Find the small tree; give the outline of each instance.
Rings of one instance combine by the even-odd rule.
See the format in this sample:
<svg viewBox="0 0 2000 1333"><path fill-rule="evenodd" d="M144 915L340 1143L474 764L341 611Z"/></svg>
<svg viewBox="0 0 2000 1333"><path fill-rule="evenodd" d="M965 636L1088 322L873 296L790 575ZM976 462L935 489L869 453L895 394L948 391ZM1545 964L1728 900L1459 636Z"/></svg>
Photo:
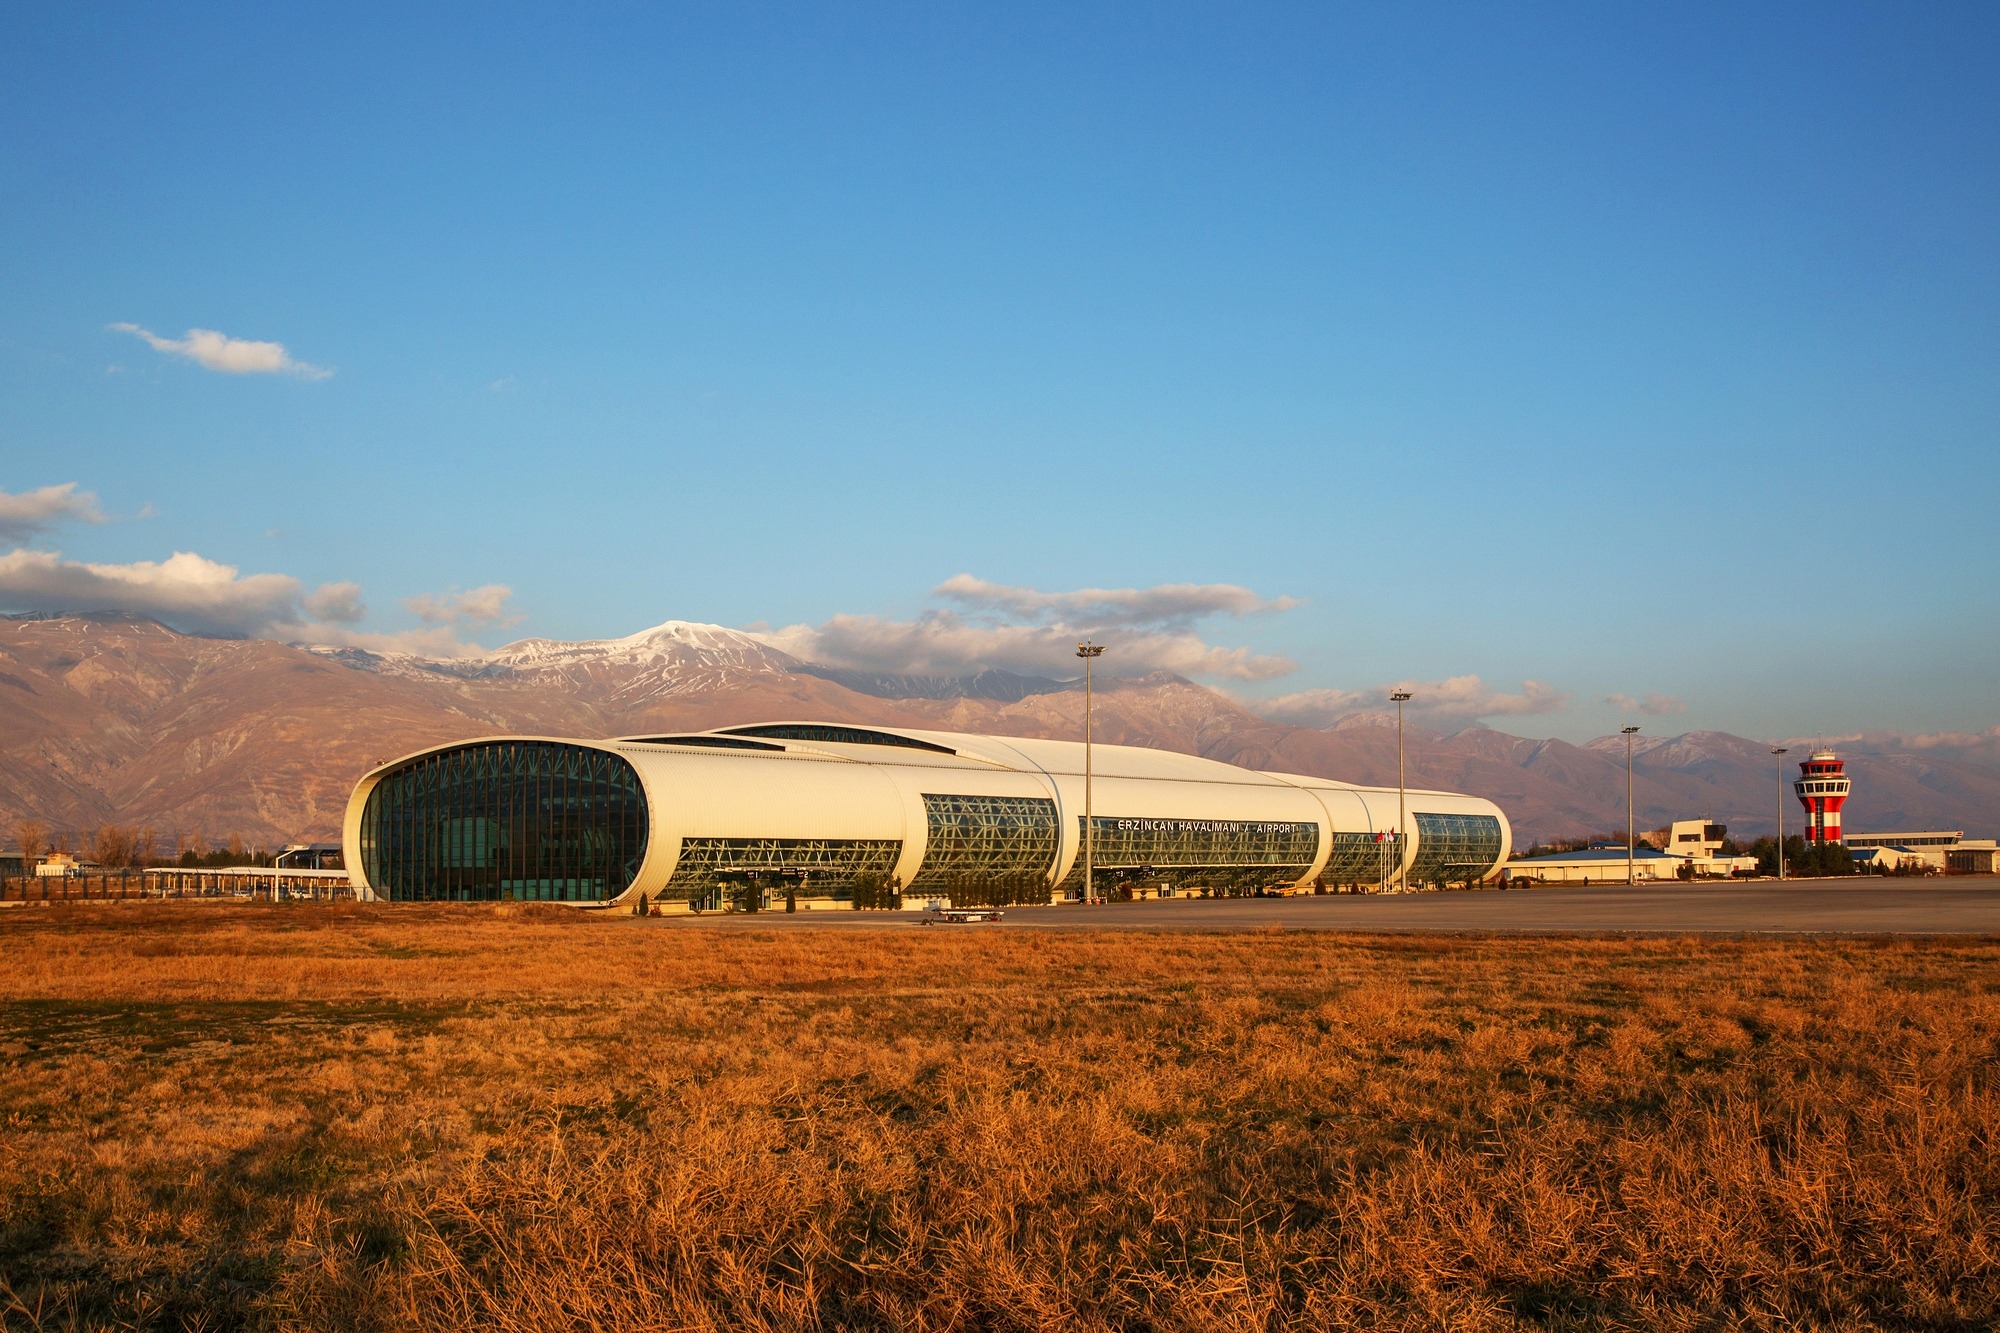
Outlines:
<svg viewBox="0 0 2000 1333"><path fill-rule="evenodd" d="M45 826L33 820L24 819L15 824L14 835L23 857L24 867L31 870L48 846L48 832Z"/></svg>
<svg viewBox="0 0 2000 1333"><path fill-rule="evenodd" d="M91 858L107 869L128 867L132 861L136 836L131 830L108 824L101 827L91 838Z"/></svg>

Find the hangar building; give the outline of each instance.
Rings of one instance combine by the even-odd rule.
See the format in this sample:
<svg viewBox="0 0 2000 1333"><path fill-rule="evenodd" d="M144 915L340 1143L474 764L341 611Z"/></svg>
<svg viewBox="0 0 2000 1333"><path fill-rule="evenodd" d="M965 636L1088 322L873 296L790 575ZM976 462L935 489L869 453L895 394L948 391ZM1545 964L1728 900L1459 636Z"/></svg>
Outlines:
<svg viewBox="0 0 2000 1333"><path fill-rule="evenodd" d="M767 871L802 877L804 894L837 900L850 895L858 876L891 876L911 894L948 896L953 885L1005 876L1044 887L1054 901L1080 895L1085 748L1080 743L809 722L787 722L602 741L504 736L439 746L388 763L363 776L350 799L344 826L344 861L360 898L397 901L530 900L603 905L644 895L664 905L704 901L722 880ZM1145 876L1170 891L1230 894L1378 882L1382 865L1409 886L1478 882L1492 877L1508 858L1512 832L1500 808L1482 798L1409 790L1410 837L1397 831L1397 792L1309 777L1253 771L1197 757L1137 747L1094 745L1092 798L1094 865L1106 879Z"/></svg>

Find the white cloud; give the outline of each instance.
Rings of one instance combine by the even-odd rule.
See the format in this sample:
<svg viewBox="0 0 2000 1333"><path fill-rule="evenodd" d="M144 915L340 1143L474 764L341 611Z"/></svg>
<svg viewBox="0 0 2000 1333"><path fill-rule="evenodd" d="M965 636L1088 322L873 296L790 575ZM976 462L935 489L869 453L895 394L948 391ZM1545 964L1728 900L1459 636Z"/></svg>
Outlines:
<svg viewBox="0 0 2000 1333"><path fill-rule="evenodd" d="M451 628L441 626L378 634L350 628L368 612L358 585L350 582L327 583L301 598L301 583L292 576L272 573L244 575L235 567L182 551L165 560L107 565L70 561L55 553L18 549L0 558L0 610L54 613L119 612L142 615L189 633L353 647L442 658L474 656L488 651L481 645L462 641ZM498 604L470 593L476 610Z"/></svg>
<svg viewBox="0 0 2000 1333"><path fill-rule="evenodd" d="M440 626L392 632L361 631L323 622L273 626L273 632L263 637L277 638L287 643L359 648L376 653L405 653L427 658L449 659L484 656L489 650L481 644L460 640L450 627Z"/></svg>
<svg viewBox="0 0 2000 1333"><path fill-rule="evenodd" d="M335 582L322 585L302 600L303 610L316 620L344 624L358 623L365 617L367 610L358 585L351 582Z"/></svg>
<svg viewBox="0 0 2000 1333"><path fill-rule="evenodd" d="M1911 735L1901 738L1900 743L1915 749L1978 747L2000 742L2000 724L1983 732L1969 733L1956 731Z"/></svg>
<svg viewBox="0 0 2000 1333"><path fill-rule="evenodd" d="M797 625L757 636L788 653L825 665L906 674L963 674L989 668L1065 677L1081 671L1074 655L1079 631L1063 626L973 624L946 610L903 621L860 615L838 615L819 627ZM1121 676L1163 670L1191 676L1210 676L1249 681L1274 678L1295 669L1290 659L1208 644L1192 633L1133 632L1113 636L1100 666Z"/></svg>
<svg viewBox="0 0 2000 1333"><path fill-rule="evenodd" d="M20 549L0 558L0 604L14 611L53 612L123 611L148 616L189 632L236 636L262 636L276 624L295 620L300 583L286 574L241 575L236 567L215 562L190 552L177 552L163 562L141 561L125 564L100 564L66 561L57 553Z"/></svg>
<svg viewBox="0 0 2000 1333"><path fill-rule="evenodd" d="M1315 727L1327 726L1343 717L1362 711L1372 702L1370 692L1325 688L1290 693L1267 701L1250 705L1255 711L1272 720L1297 725Z"/></svg>
<svg viewBox="0 0 2000 1333"><path fill-rule="evenodd" d="M1327 726L1341 718L1362 712L1393 710L1392 692L1408 691L1412 697L1404 706L1410 714L1432 722L1467 721L1485 717L1538 715L1562 710L1570 696L1543 682L1524 680L1518 694L1487 687L1478 675L1465 675L1438 681L1400 681L1360 691L1322 689L1297 692L1250 705L1263 716L1296 725Z"/></svg>
<svg viewBox="0 0 2000 1333"><path fill-rule="evenodd" d="M1285 610L1299 603L1289 598L1266 599L1234 585L1162 585L1156 588L1052 592L990 583L970 575L957 575L932 591L971 610L932 609L906 621L870 615L840 614L818 626L794 625L757 636L788 653L825 665L888 673L958 675L990 668L1064 677L1078 674L1075 646L1083 638L1103 639L1108 647L1101 666L1118 675L1132 675L1161 670L1192 676L1252 681L1270 679L1295 669L1289 658L1207 643L1192 627L1203 616Z"/></svg>
<svg viewBox="0 0 2000 1333"><path fill-rule="evenodd" d="M1241 616L1257 612L1282 612L1302 604L1297 598L1263 598L1246 588L1227 584L1165 584L1143 589L1083 589L1067 592L1044 592L1030 588L992 583L969 574L959 574L934 588L933 593L972 608L998 611L1022 620L1052 618L1096 626L1181 625L1214 614Z"/></svg>
<svg viewBox="0 0 2000 1333"><path fill-rule="evenodd" d="M1623 712L1636 712L1649 716L1663 716L1687 712L1685 701L1673 696L1655 693L1640 699L1621 694L1613 694L1605 697L1602 701Z"/></svg>
<svg viewBox="0 0 2000 1333"><path fill-rule="evenodd" d="M507 626L519 623L525 616L510 611L506 605L513 592L510 586L502 584L490 584L465 591L454 589L442 594L421 594L405 599L403 606L428 624L476 623Z"/></svg>
<svg viewBox="0 0 2000 1333"><path fill-rule="evenodd" d="M105 517L99 509L96 494L77 490L77 483L69 482L16 494L0 491L0 541L16 543L26 542L66 521L103 522Z"/></svg>
<svg viewBox="0 0 2000 1333"><path fill-rule="evenodd" d="M315 380L329 378L334 371L291 358L282 343L234 338L215 330L189 329L180 340L161 337L133 323L114 323L108 328L137 336L159 352L185 357L209 369L232 374L257 374L284 373Z"/></svg>

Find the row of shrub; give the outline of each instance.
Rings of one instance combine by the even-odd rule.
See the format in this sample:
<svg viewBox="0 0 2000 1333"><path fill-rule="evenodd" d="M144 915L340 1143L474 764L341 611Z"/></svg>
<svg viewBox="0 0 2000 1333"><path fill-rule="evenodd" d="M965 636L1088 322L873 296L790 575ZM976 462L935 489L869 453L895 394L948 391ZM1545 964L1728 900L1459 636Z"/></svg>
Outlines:
<svg viewBox="0 0 2000 1333"><path fill-rule="evenodd" d="M1844 844L1836 842L1808 842L1802 835L1789 835L1784 840L1784 866L1787 874L1805 877L1854 874L1855 866L1851 853ZM1758 858L1758 871L1763 874L1776 874L1778 869L1778 846L1775 838L1763 837L1755 840L1747 851Z"/></svg>
<svg viewBox="0 0 2000 1333"><path fill-rule="evenodd" d="M959 872L945 876L941 885L925 885L925 892L946 898L956 907L1000 907L1024 904L1047 904L1050 898L1050 889L1045 876L1033 871L1008 872Z"/></svg>
<svg viewBox="0 0 2000 1333"><path fill-rule="evenodd" d="M855 876L852 888L852 905L855 910L900 910L903 904L902 886L893 874L882 872L861 872Z"/></svg>

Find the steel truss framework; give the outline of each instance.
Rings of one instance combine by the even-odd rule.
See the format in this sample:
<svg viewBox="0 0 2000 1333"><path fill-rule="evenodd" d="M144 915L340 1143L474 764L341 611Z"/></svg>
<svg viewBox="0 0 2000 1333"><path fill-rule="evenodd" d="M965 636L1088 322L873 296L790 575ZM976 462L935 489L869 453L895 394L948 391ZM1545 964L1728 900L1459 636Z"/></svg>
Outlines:
<svg viewBox="0 0 2000 1333"><path fill-rule="evenodd" d="M1141 819L1092 816L1095 865L1100 872L1152 868L1176 885L1242 891L1297 881L1309 870L1318 850L1319 825L1309 822L1240 821L1185 819ZM1082 882L1081 857L1063 882L1065 890ZM1078 816L1079 838L1084 824Z"/></svg>
<svg viewBox="0 0 2000 1333"><path fill-rule="evenodd" d="M958 876L1038 874L1046 879L1052 872L1058 848L1059 829L1054 801L1045 798L967 795L939 795L924 793L928 840L925 858L910 887L913 891L942 887Z"/></svg>
<svg viewBox="0 0 2000 1333"><path fill-rule="evenodd" d="M1499 818L1488 815L1440 814L1414 814L1418 836L1418 850L1407 879L1410 884L1446 883L1474 878L1486 872L1500 856L1502 837Z"/></svg>
<svg viewBox="0 0 2000 1333"><path fill-rule="evenodd" d="M679 860L660 897L665 898L696 898L712 887L718 872L736 870L775 870L794 867L808 872L804 891L817 895L843 896L851 891L855 876L866 873L885 875L892 871L903 850L901 839L684 838Z"/></svg>
<svg viewBox="0 0 2000 1333"><path fill-rule="evenodd" d="M1365 832L1342 832L1333 834L1331 853L1320 877L1328 884L1376 884L1386 875L1392 878L1402 858L1402 840L1399 834L1378 838L1376 834Z"/></svg>

